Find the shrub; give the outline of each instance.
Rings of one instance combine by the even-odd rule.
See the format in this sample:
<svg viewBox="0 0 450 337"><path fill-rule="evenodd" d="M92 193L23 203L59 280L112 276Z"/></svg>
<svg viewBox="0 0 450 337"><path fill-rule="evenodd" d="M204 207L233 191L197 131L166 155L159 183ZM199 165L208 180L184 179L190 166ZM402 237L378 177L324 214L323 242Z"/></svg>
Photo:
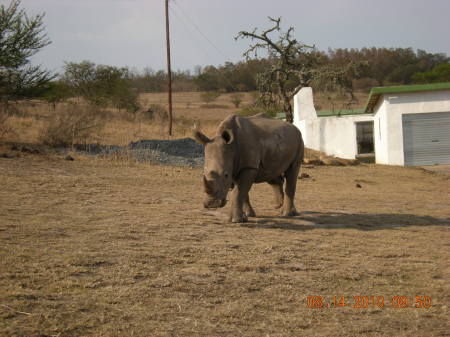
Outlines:
<svg viewBox="0 0 450 337"><path fill-rule="evenodd" d="M207 109L228 109L229 107L229 106L222 104L204 104L200 107Z"/></svg>
<svg viewBox="0 0 450 337"><path fill-rule="evenodd" d="M159 104L151 104L148 109L142 112L143 117L147 119L154 120L159 120L164 121L168 119L168 113L166 109L163 105Z"/></svg>
<svg viewBox="0 0 450 337"><path fill-rule="evenodd" d="M40 137L41 140L44 144L52 146L72 146L78 143L87 143L92 140L95 133L96 132L103 127L104 122L101 115L102 113L99 108L91 105L79 105L71 103L60 112L52 116L49 121L47 127L42 130Z"/></svg>
<svg viewBox="0 0 450 337"><path fill-rule="evenodd" d="M62 81L68 85L75 94L82 97L91 104L99 106L113 106L119 109L124 109L134 114L139 108L137 91L131 87L131 76L128 68L121 68L103 65L97 65L88 61L84 61L80 63L66 63L64 75Z"/></svg>
<svg viewBox="0 0 450 337"><path fill-rule="evenodd" d="M234 93L236 94L233 94L231 98L231 102L233 103L236 108L238 108L242 102L243 98L243 95L239 93Z"/></svg>
<svg viewBox="0 0 450 337"><path fill-rule="evenodd" d="M21 112L17 109L17 107L13 105L6 101L1 103L0 104L0 140L1 140L7 136L16 134L12 125L10 122L10 117L16 115L17 115Z"/></svg>
<svg viewBox="0 0 450 337"><path fill-rule="evenodd" d="M200 97L205 103L209 103L215 101L220 95L221 94L217 91L205 91L207 92L203 92Z"/></svg>
<svg viewBox="0 0 450 337"><path fill-rule="evenodd" d="M247 106L240 109L237 113L238 115L245 116L250 116L255 115L260 113L264 113L269 116L274 117L276 117L276 114L282 110L265 109L267 108L258 107L253 105L254 106Z"/></svg>
<svg viewBox="0 0 450 337"><path fill-rule="evenodd" d="M419 72L415 74L412 76L414 83L431 83L446 82L450 81L450 63L443 63L445 64L440 64L434 67L431 71L427 72Z"/></svg>
<svg viewBox="0 0 450 337"><path fill-rule="evenodd" d="M364 77L366 78L355 79L352 81L352 85L354 89L355 90L359 90L368 91L374 87L377 87L379 84L377 80L372 78Z"/></svg>
<svg viewBox="0 0 450 337"><path fill-rule="evenodd" d="M61 81L54 81L49 83L46 90L43 94L41 98L53 106L53 109L56 109L57 104L65 101L72 96L71 88L65 83Z"/></svg>
<svg viewBox="0 0 450 337"><path fill-rule="evenodd" d="M8 122L9 117L10 117L6 110L3 106L0 106L0 140L12 131L10 126Z"/></svg>

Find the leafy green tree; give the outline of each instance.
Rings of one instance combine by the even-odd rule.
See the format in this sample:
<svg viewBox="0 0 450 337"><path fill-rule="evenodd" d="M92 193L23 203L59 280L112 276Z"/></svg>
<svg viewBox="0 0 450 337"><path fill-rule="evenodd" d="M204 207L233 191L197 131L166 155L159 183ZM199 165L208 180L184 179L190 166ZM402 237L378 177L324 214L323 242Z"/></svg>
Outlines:
<svg viewBox="0 0 450 337"><path fill-rule="evenodd" d="M413 75L413 81L416 83L433 83L446 82L450 82L450 63L445 63L435 66L431 71L427 72L420 72Z"/></svg>
<svg viewBox="0 0 450 337"><path fill-rule="evenodd" d="M200 91L217 91L220 89L220 85L219 81L220 73L218 69L216 67L212 66L207 66L201 70L201 73L196 77L195 81Z"/></svg>
<svg viewBox="0 0 450 337"><path fill-rule="evenodd" d="M73 96L72 90L67 84L62 81L53 81L48 84L47 88L43 94L42 99L52 105L54 110L56 108L56 104L66 101L69 98Z"/></svg>
<svg viewBox="0 0 450 337"><path fill-rule="evenodd" d="M56 77L49 72L31 64L31 57L51 43L44 31L43 18L45 14L40 14L32 17L28 17L24 10L19 8L20 4L20 0L13 0L8 7L0 5L0 98L3 110L8 110L8 101L19 99L36 97L40 95L46 90L48 83Z"/></svg>
<svg viewBox="0 0 450 337"><path fill-rule="evenodd" d="M206 91L201 94L201 99L207 104L212 102L216 100L220 95L221 94L217 91Z"/></svg>
<svg viewBox="0 0 450 337"><path fill-rule="evenodd" d="M63 81L72 88L75 95L82 97L88 102L94 105L101 106L114 106L120 109L125 109L134 113L139 108L137 91L132 88L131 81L131 77L127 68L121 68L103 65L97 65L88 61L84 61L80 63L66 63Z"/></svg>
<svg viewBox="0 0 450 337"><path fill-rule="evenodd" d="M152 69L147 67L141 72L135 72L130 74L131 76L132 86L140 92L162 92L167 90L167 75L164 71L160 70L156 72ZM177 74L173 73L173 78L175 78Z"/></svg>

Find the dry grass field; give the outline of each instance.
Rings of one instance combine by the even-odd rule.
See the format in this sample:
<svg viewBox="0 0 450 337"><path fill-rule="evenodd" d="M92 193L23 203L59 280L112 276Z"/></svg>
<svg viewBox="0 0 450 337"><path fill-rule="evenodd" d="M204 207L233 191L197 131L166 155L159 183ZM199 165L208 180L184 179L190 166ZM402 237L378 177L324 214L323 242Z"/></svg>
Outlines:
<svg viewBox="0 0 450 337"><path fill-rule="evenodd" d="M308 336L450 336L450 181L448 175L418 169L369 165L342 167L317 166L302 169L311 177L299 180L297 206L302 214L292 218L283 218L273 209L270 187L264 184L254 186L251 197L258 216L245 224L230 224L226 222L227 207L216 211L202 209L201 170L130 163L74 155L75 161L68 161L57 155L22 154L20 158L0 158L0 336ZM307 306L307 296L323 296L324 307L314 309ZM415 308L415 296L428 296L431 300L431 308ZM407 307L393 308L392 299L396 296L405 296L409 301ZM353 307L358 301L354 296L368 296L368 307ZM346 306L327 307L335 295L339 301L344 296ZM377 306L372 297L384 300L384 307Z"/></svg>
<svg viewBox="0 0 450 337"><path fill-rule="evenodd" d="M207 210L202 208L201 169L161 166L72 154L74 162L56 154L33 154L14 151L4 142L0 149L0 336L34 337L65 336L411 336L450 336L450 180L447 172L432 172L421 169L372 165L344 166L308 166L301 170L307 177L298 181L297 208L302 214L292 218L281 218L273 206L271 188L264 184L253 186L251 197L258 216L245 224L227 223L227 209ZM231 95L224 94L208 106L201 101L200 93L174 93L174 138L189 137L194 121L210 136L220 120L238 110L231 102ZM170 139L162 122L130 117L111 109L99 127L85 142L123 145L142 139ZM20 103L19 112L8 120L11 131L2 141L37 144L52 118L67 107L61 103L56 110L41 102L33 101ZM153 104L165 105L166 94L143 94L140 98L145 109ZM316 105L328 110L326 97L316 95ZM251 105L255 95L244 94L242 106ZM359 93L358 104L362 107L367 96Z"/></svg>
<svg viewBox="0 0 450 337"><path fill-rule="evenodd" d="M87 137L79 142L113 145L126 145L133 141L138 141L144 139L170 139L190 136L194 123L201 128L206 134L212 134L220 121L230 114L237 113L244 107L252 105L255 99L255 93L241 93L242 101L240 107L236 108L232 102L233 94L221 94L214 102L207 104L202 101L200 92L175 92L173 96L173 103L174 124L172 137L167 135L167 123L159 120L151 120L143 118L139 113L135 118L129 113L115 109L107 109L103 114L100 127L96 129ZM8 122L12 130L4 139L11 142L39 143L51 120L57 115L63 113L69 108L67 103L59 103L55 109L50 105L41 101L28 101L18 103L19 113L11 117ZM140 95L140 102L144 111L154 104L167 108L167 93L145 93ZM315 95L316 108L331 109L331 104L326 95L319 93ZM363 93L356 93L357 102L353 108L360 108L364 106L368 95ZM76 114L86 108L81 101L72 99L78 104L71 113ZM342 98L337 97L334 101L337 108L343 108ZM2 128L0 124L0 141L2 136Z"/></svg>

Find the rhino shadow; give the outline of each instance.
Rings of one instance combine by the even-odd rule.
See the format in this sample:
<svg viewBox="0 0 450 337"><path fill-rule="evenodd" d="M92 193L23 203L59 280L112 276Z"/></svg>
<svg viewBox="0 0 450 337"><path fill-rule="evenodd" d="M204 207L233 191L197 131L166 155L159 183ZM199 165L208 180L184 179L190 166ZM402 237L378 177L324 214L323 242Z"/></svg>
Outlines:
<svg viewBox="0 0 450 337"><path fill-rule="evenodd" d="M437 218L429 216L422 216L410 214L383 213L375 214L341 213L303 212L294 217L281 217L259 216L255 218L251 218L248 222L241 225L248 228L277 229L304 231L318 229L338 229L353 228L365 231L369 231L411 226L450 226L450 218Z"/></svg>

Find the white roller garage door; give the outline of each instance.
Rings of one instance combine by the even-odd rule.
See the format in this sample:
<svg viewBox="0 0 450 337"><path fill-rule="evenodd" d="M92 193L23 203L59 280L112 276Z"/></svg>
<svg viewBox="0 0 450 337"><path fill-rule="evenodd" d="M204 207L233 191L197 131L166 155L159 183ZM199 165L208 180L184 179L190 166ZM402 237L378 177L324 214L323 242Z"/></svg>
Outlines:
<svg viewBox="0 0 450 337"><path fill-rule="evenodd" d="M439 113L404 114L402 114L403 134L404 160L406 166L427 165L450 164L450 112L443 112Z"/></svg>

